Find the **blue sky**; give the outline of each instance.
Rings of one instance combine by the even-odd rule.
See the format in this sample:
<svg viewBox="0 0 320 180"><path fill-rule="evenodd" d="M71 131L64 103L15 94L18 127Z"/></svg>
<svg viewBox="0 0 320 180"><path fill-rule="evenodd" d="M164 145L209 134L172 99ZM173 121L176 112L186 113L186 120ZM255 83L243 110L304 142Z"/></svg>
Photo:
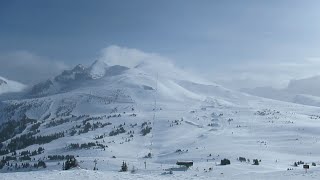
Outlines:
<svg viewBox="0 0 320 180"><path fill-rule="evenodd" d="M48 64L53 63L58 69L80 63L89 64L97 57L102 49L111 45L138 49L147 52L154 52L171 59L179 66L201 72L206 76L226 84L240 79L249 83L253 86L268 85L280 86L291 78L296 78L313 75L313 70L303 69L304 73L291 72L287 74L285 67L274 73L271 71L280 64L294 63L299 64L304 64L319 58L320 23L320 2L315 0L304 1L292 0L280 0L258 1L253 0L233 1L203 0L199 1L191 0L164 0L160 1L140 0L89 1L79 0L75 1L67 0L44 1L40 0L19 1L13 0L1 0L0 5L0 63L5 64L13 63L15 58L23 59L23 54L28 54L29 59L35 57L40 61L44 61ZM0 75L28 83L32 81L26 77L16 77L0 67ZM271 80L267 80L269 72L280 77L280 81L273 84ZM19 70L15 65L8 65L10 71ZM248 64L255 69L247 69ZM260 79L254 79L255 73ZM264 67L271 67L266 72ZM256 83L263 80L262 84Z"/></svg>

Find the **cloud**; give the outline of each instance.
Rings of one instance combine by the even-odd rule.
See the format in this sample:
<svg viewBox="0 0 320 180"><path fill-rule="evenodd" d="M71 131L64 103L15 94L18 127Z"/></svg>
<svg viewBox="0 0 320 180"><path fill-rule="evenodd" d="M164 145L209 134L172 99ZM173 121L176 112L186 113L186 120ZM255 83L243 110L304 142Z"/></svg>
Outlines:
<svg viewBox="0 0 320 180"><path fill-rule="evenodd" d="M26 87L25 85L18 82L6 79L2 77L0 77L0 88L0 95L4 93L13 92L18 92L23 91ZM1 83L1 82L5 82L3 83Z"/></svg>
<svg viewBox="0 0 320 180"><path fill-rule="evenodd" d="M47 59L49 58L42 57L27 51L14 51L16 52L4 53L0 53L0 75L7 78L27 84L30 84L38 82L42 80L47 79L59 73L67 67L65 63L52 60Z"/></svg>
<svg viewBox="0 0 320 180"><path fill-rule="evenodd" d="M174 66L172 62L167 58L161 56L155 53L147 53L140 50L131 48L121 47L114 45L113 45L106 48L105 48L101 51L101 55L99 59L105 62L110 65L120 65L132 68L143 63L150 64L154 64L173 67Z"/></svg>
<svg viewBox="0 0 320 180"><path fill-rule="evenodd" d="M155 53L150 53L135 49L117 46L113 45L106 48L101 51L100 59L110 65L123 65L132 68L140 64L148 64L144 68L149 68L148 71L182 79L187 77L191 78L190 80L203 83L210 83L209 81L213 81L232 89L251 88L267 86L271 86L277 88L282 88L287 86L290 80L304 78L316 75L319 75L320 59L319 57L307 57L301 60L291 61L286 61L282 60L278 61L255 61L241 62L241 64L229 64L221 63L217 66L211 67L200 67L197 69L192 68L188 70L184 69L183 70L175 65L173 60ZM208 81L206 81L198 76L207 77ZM195 71L202 75L196 75Z"/></svg>
<svg viewBox="0 0 320 180"><path fill-rule="evenodd" d="M201 83L212 84L211 82L207 81L191 72L187 70L183 70L175 65L173 60L155 53L150 53L146 52L136 49L124 47L121 47L114 45L108 47L103 49L100 56L98 60L102 61L110 65L120 65L132 68L138 67L139 69L143 69L144 71L154 75L158 74L160 76L165 76L177 79L190 80Z"/></svg>
<svg viewBox="0 0 320 180"><path fill-rule="evenodd" d="M304 59L299 61L291 61L293 62L285 61L277 62L275 61L262 63L254 62L246 62L248 63L230 65L222 68L224 70L216 70L214 73L214 81L233 89L250 88L266 86L271 86L277 88L282 88L286 87L291 80L295 79L299 79L313 76L320 75L319 71L320 65L320 58L314 57L308 57Z"/></svg>

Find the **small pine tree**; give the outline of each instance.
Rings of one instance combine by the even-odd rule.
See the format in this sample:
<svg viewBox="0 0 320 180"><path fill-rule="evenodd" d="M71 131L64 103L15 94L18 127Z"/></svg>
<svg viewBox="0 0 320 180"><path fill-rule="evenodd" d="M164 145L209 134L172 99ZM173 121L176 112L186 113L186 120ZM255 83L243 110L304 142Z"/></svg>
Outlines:
<svg viewBox="0 0 320 180"><path fill-rule="evenodd" d="M37 167L41 167L46 168L47 167L45 162L43 161L39 161L37 165Z"/></svg>
<svg viewBox="0 0 320 180"><path fill-rule="evenodd" d="M253 161L253 165L259 165L259 163L258 159L254 159Z"/></svg>
<svg viewBox="0 0 320 180"><path fill-rule="evenodd" d="M126 163L123 161L121 168L121 172L127 172L128 171L128 167Z"/></svg>
<svg viewBox="0 0 320 180"><path fill-rule="evenodd" d="M241 162L246 162L247 161L246 158L242 157L240 157L237 159Z"/></svg>

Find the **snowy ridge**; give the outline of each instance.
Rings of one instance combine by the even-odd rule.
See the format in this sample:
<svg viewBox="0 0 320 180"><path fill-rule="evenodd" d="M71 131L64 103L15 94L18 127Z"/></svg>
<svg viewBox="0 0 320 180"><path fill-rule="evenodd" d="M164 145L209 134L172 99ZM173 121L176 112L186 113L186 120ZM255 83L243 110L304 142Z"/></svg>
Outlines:
<svg viewBox="0 0 320 180"><path fill-rule="evenodd" d="M26 86L18 82L10 80L8 80L2 77L0 77L0 94L15 92L19 92L23 91L26 87Z"/></svg>
<svg viewBox="0 0 320 180"><path fill-rule="evenodd" d="M90 73L93 79L97 79L103 77L105 75L106 69L109 67L105 62L97 60L91 65L90 69Z"/></svg>
<svg viewBox="0 0 320 180"><path fill-rule="evenodd" d="M320 76L314 76L312 77L303 79L295 80L291 80L286 88L281 89L277 89L270 87L259 87L252 89L242 89L241 91L249 94L266 98L289 102L296 103L304 105L316 106L320 107L320 98L319 100L320 94L320 86L317 85L320 83Z"/></svg>
<svg viewBox="0 0 320 180"><path fill-rule="evenodd" d="M33 86L29 91L26 96L29 97L41 97L55 94L63 92L70 91L79 87L81 87L88 83L94 82L99 79L107 76L108 77L118 75L129 69L122 66L114 65L116 66L108 66L104 63L99 61L95 61L90 67L86 67L80 64L70 70L65 70L59 75L55 77L44 82L39 83Z"/></svg>

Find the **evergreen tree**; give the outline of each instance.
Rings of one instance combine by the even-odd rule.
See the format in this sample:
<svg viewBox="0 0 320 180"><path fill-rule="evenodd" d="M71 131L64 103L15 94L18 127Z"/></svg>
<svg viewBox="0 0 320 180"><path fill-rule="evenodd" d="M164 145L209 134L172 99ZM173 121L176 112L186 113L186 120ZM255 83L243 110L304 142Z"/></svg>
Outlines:
<svg viewBox="0 0 320 180"><path fill-rule="evenodd" d="M41 167L46 168L47 167L45 162L43 161L39 161L37 167Z"/></svg>
<svg viewBox="0 0 320 180"><path fill-rule="evenodd" d="M128 167L126 163L126 162L123 161L121 168L121 172L127 172L128 171Z"/></svg>
<svg viewBox="0 0 320 180"><path fill-rule="evenodd" d="M254 159L253 161L253 165L259 165L259 163L258 159Z"/></svg>
<svg viewBox="0 0 320 180"><path fill-rule="evenodd" d="M64 164L64 170L69 170L70 169L78 166L78 164L77 160L73 157L68 159L67 160Z"/></svg>

